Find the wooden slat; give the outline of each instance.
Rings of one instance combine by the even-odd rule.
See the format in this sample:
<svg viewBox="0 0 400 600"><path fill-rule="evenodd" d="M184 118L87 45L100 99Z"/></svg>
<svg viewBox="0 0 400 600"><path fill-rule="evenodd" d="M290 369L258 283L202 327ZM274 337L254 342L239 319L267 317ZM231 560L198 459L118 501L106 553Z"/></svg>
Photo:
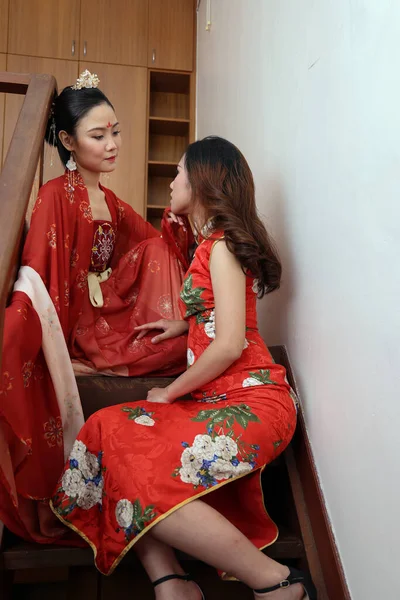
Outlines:
<svg viewBox="0 0 400 600"><path fill-rule="evenodd" d="M50 107L56 84L54 77L49 75L30 75L6 73L0 75L0 91L5 91L21 93L22 87L27 86L25 98L2 170L0 177L0 223L7 223L0 238L0 341L2 343L5 305L16 275L20 241L28 202L43 142Z"/></svg>
<svg viewBox="0 0 400 600"><path fill-rule="evenodd" d="M68 566L70 567L89 566L93 565L93 552L89 547L83 548L66 547L51 545L44 545L26 542L19 540L9 547L4 549L2 553L3 565L5 570L31 569ZM303 558L304 553L302 541L296 536L289 532L282 532L277 541L265 550L266 555L278 560ZM138 560L134 552L129 552L120 564L127 565L138 565ZM193 561L192 557L183 553L177 553L181 561Z"/></svg>

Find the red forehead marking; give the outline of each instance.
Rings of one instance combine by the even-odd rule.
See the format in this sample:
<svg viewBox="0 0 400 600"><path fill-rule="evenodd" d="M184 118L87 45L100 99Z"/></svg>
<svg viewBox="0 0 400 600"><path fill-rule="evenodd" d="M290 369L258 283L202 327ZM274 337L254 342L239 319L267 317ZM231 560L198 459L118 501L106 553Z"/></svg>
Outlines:
<svg viewBox="0 0 400 600"><path fill-rule="evenodd" d="M109 122L108 121L107 128L111 128L112 126L113 125Z"/></svg>

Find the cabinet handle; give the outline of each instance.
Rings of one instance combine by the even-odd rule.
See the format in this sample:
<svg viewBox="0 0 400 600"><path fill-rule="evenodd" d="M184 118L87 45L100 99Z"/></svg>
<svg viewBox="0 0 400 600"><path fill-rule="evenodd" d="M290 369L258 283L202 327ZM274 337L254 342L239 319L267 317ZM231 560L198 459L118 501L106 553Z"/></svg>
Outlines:
<svg viewBox="0 0 400 600"><path fill-rule="evenodd" d="M156 61L156 51L157 50L153 49L152 54L152 63L155 63Z"/></svg>
<svg viewBox="0 0 400 600"><path fill-rule="evenodd" d="M72 46L71 51L73 57L75 54L75 40L72 41Z"/></svg>
<svg viewBox="0 0 400 600"><path fill-rule="evenodd" d="M85 40L84 42L83 55L86 56L87 54L87 43Z"/></svg>

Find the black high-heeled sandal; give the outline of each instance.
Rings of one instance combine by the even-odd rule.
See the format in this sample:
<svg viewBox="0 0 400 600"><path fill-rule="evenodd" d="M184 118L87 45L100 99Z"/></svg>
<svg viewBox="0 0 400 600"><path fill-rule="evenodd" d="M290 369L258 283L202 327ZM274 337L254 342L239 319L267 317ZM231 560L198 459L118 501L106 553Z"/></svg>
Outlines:
<svg viewBox="0 0 400 600"><path fill-rule="evenodd" d="M317 591L313 582L310 575L294 568L288 566L290 572L287 578L276 585L271 587L261 589L253 590L254 592L259 594L271 592L281 588L285 588L295 584L299 583L303 586L305 593L303 600L317 600Z"/></svg>
<svg viewBox="0 0 400 600"><path fill-rule="evenodd" d="M186 581L192 581L198 588L202 596L202 600L206 600L205 599L204 595L201 589L196 582L195 583L189 574L184 575L172 574L171 574L158 579L154 582L152 582L153 587L155 587L167 581L174 579L178 579Z"/></svg>

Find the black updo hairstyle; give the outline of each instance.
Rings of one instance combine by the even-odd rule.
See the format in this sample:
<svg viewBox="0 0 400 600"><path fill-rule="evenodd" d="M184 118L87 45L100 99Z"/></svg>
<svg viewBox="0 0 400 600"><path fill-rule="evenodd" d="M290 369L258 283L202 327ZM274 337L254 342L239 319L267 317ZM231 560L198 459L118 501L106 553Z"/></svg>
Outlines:
<svg viewBox="0 0 400 600"><path fill-rule="evenodd" d="M50 145L56 146L62 162L65 166L70 157L70 153L64 146L59 138L59 132L64 130L70 135L74 136L79 122L91 109L104 103L108 105L114 110L114 107L102 91L97 88L84 88L75 90L68 86L54 99L52 111L50 115L46 130L45 139ZM52 126L55 122L55 131L53 131Z"/></svg>

